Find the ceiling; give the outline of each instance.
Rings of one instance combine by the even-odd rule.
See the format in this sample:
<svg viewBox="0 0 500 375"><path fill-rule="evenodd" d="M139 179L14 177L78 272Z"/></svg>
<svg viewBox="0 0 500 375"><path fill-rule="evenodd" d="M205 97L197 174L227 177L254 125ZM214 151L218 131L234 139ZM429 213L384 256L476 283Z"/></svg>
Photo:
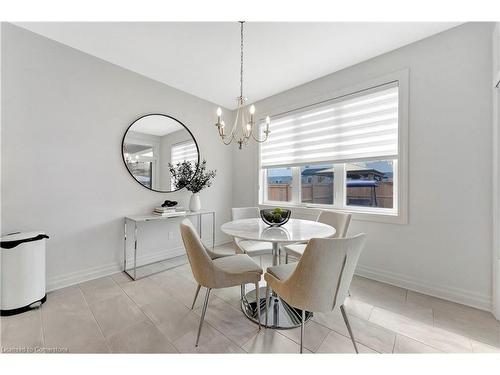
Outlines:
<svg viewBox="0 0 500 375"><path fill-rule="evenodd" d="M186 22L130 22L30 22L17 25L100 58L230 109L237 107L235 99L239 92L240 31L238 22ZM252 102L259 100L432 35L453 27L460 23L436 22L377 23L365 22L299 23L295 22L265 23L251 22L245 24L245 47L244 94Z"/></svg>
<svg viewBox="0 0 500 375"><path fill-rule="evenodd" d="M159 115L151 115L143 117L135 122L130 128L130 130L139 133L152 135L161 137L167 134L173 133L174 132L185 128L178 122L168 117L163 116Z"/></svg>

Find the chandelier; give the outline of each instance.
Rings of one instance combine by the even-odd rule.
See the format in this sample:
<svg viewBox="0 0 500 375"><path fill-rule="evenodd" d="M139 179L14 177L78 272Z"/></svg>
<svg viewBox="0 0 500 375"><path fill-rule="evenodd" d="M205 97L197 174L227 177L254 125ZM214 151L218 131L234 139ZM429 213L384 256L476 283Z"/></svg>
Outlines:
<svg viewBox="0 0 500 375"><path fill-rule="evenodd" d="M250 138L254 139L256 142L261 143L267 140L270 132L269 128L270 122L270 117L267 115L265 122L266 126L264 132L264 138L260 139L254 134L255 122L255 106L252 104L248 109L248 113L247 113L245 104L247 100L243 95L243 64L244 40L243 36L244 26L244 21L239 21L240 25L240 34L241 38L240 51L240 95L236 98L238 105L235 120L233 126L228 134L225 129L225 123L222 119L222 110L219 106L217 110L217 121L215 125L224 144L229 145L235 140L238 144L241 150L243 145L247 145Z"/></svg>

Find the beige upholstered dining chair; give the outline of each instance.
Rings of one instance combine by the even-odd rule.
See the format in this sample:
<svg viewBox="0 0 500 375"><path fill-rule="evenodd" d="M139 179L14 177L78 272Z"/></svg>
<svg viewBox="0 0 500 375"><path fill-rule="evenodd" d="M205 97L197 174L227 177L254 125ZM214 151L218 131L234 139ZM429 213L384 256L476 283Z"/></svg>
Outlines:
<svg viewBox="0 0 500 375"><path fill-rule="evenodd" d="M303 254L298 263L287 264L268 268L264 277L267 283L266 292L266 327L270 288L291 306L302 310L300 352L303 353L303 346L305 311L318 312L329 312L339 307L356 352L358 351L348 319L343 305L347 295L359 257L365 242L365 234L360 234L351 238L314 238L309 241Z"/></svg>
<svg viewBox="0 0 500 375"><path fill-rule="evenodd" d="M237 252L247 254L250 256L258 256L272 253L272 243L268 242L248 240L243 239L235 237L234 241L237 246ZM237 220L255 218L260 218L260 213L258 207L243 207L239 208L232 208L232 220Z"/></svg>
<svg viewBox="0 0 500 375"><path fill-rule="evenodd" d="M193 308L197 298L199 291L202 286L207 288L195 345L198 346L201 331L208 304L211 289L216 289L241 285L247 283L254 283L256 288L256 297L259 301L259 282L263 272L260 266L255 263L247 254L238 254L222 256L209 251L202 243L191 221L185 219L180 223L181 234L187 254L190 265L195 279L198 284L192 307ZM260 328L260 308L257 308L257 314Z"/></svg>
<svg viewBox="0 0 500 375"><path fill-rule="evenodd" d="M331 238L342 238L346 237L351 219L351 214L343 213L338 212L329 210L321 210L317 219L317 221L331 226L335 228L337 233ZM304 252L307 244L299 243L294 243L284 247L285 255L285 263L288 263L289 254L290 255L296 258L300 258Z"/></svg>
<svg viewBox="0 0 500 375"><path fill-rule="evenodd" d="M234 242L236 246L236 252L246 254L252 257L259 256L272 253L272 243L268 242L248 240L234 237ZM232 220L237 220L255 218L260 218L260 213L258 207L243 207L239 208L232 208ZM245 288L244 283L241 287L241 299L243 299L245 295Z"/></svg>

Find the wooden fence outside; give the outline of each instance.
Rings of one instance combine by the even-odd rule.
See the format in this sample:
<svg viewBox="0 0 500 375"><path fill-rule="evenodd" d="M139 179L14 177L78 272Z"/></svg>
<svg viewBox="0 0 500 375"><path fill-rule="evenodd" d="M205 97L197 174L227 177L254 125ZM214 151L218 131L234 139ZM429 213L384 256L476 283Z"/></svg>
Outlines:
<svg viewBox="0 0 500 375"><path fill-rule="evenodd" d="M273 201L283 201L287 202L292 200L292 186L287 184L272 184L268 185L268 200Z"/></svg>
<svg viewBox="0 0 500 375"><path fill-rule="evenodd" d="M329 204L333 203L333 184L302 184L301 190L302 203ZM351 202L351 205L359 205L368 206L372 205L372 188L368 187L347 187L347 203ZM375 189L377 201L377 207L386 208L393 208L393 181L382 181ZM277 201L288 202L292 200L292 186L287 184L273 184L268 186L268 200L273 201Z"/></svg>
<svg viewBox="0 0 500 375"><path fill-rule="evenodd" d="M372 188L368 187L348 187L346 192L347 196L347 203L351 202L352 205L372 206ZM375 189L376 196L377 202L377 207L384 208L393 208L393 181L382 181Z"/></svg>
<svg viewBox="0 0 500 375"><path fill-rule="evenodd" d="M302 198L303 203L328 204L333 204L333 184L302 184L301 190Z"/></svg>

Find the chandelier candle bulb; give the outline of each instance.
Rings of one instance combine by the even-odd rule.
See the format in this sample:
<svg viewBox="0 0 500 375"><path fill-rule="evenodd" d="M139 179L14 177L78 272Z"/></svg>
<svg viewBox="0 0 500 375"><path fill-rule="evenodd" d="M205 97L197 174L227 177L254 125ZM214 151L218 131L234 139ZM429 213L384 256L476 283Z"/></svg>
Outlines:
<svg viewBox="0 0 500 375"><path fill-rule="evenodd" d="M250 124L253 124L254 120L255 106L252 104L249 109L250 115Z"/></svg>
<svg viewBox="0 0 500 375"><path fill-rule="evenodd" d="M221 122L222 109L219 107L218 106L217 112L217 116L218 118L217 123L220 124Z"/></svg>

